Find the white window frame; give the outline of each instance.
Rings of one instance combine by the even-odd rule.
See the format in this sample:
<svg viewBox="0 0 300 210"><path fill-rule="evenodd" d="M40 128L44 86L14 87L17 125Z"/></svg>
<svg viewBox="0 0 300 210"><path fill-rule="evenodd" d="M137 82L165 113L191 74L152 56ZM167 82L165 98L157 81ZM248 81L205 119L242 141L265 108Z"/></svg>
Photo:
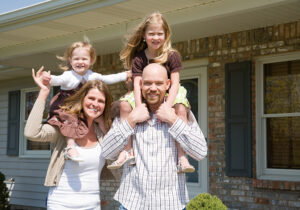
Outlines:
<svg viewBox="0 0 300 210"><path fill-rule="evenodd" d="M198 79L198 101L199 99L198 108L198 122L201 129L206 139L207 139L207 134L208 120L207 97L207 71L208 59L203 59L199 60L189 61L183 63L183 68L180 72L180 80L191 79ZM190 200L191 199L200 193L208 192L208 188L209 184L208 179L208 159L207 157L202 160L198 162L198 167L200 171L198 179L198 183L191 183L187 182L187 186L189 193Z"/></svg>
<svg viewBox="0 0 300 210"><path fill-rule="evenodd" d="M50 158L51 152L51 147L50 150L35 150L31 151L26 149L27 141L26 137L23 135L26 122L25 117L25 111L26 107L25 103L26 97L25 98L26 93L30 92L39 91L39 90L36 86L35 88L31 88L21 89L20 116L20 127L19 146L19 157L22 158ZM52 90L50 94L51 96L52 94Z"/></svg>
<svg viewBox="0 0 300 210"><path fill-rule="evenodd" d="M265 64L295 60L299 60L300 56L300 52L295 53L291 53L279 55L260 57L255 60L256 62L256 163L257 169L256 171L258 179L267 180L295 181L300 181L300 170L290 169L275 169L267 168L267 154L266 156L267 145L266 126L266 122L267 118L272 117L296 117L300 116L299 112L295 113L283 114L264 114L264 78L263 65Z"/></svg>

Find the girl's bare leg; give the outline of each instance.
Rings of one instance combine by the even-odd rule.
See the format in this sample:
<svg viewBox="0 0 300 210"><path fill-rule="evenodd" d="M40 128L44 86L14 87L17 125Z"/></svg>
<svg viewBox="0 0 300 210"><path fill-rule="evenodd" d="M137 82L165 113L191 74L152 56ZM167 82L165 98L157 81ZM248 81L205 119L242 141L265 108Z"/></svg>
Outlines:
<svg viewBox="0 0 300 210"><path fill-rule="evenodd" d="M132 138L131 136L127 144L124 148L120 153L116 161L115 161L110 165L107 167L110 169L116 169L121 167L125 162L134 158L134 155L132 147ZM128 102L124 101L123 100L120 104L120 119L121 123L124 119L126 119L129 114L132 110L131 106Z"/></svg>
<svg viewBox="0 0 300 210"><path fill-rule="evenodd" d="M190 172L194 172L195 168L191 165L190 164L186 155L183 149L181 148L179 143L177 142L176 141L176 145L178 152L178 164L179 168L178 172L184 173L184 172L188 173ZM186 107L182 104L175 104L174 106L176 114L185 122L187 123L188 122L187 118L187 114Z"/></svg>

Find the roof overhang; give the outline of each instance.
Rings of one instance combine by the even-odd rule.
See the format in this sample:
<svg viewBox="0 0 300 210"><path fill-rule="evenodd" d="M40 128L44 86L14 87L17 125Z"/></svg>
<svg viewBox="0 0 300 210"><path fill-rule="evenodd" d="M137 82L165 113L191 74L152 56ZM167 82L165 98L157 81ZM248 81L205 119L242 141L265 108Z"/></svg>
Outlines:
<svg viewBox="0 0 300 210"><path fill-rule="evenodd" d="M183 1L165 0L156 1L152 0L54 0L0 16L0 65L0 79L13 78L17 75L22 76L30 74L29 68L44 65L49 69L57 69L57 62L56 55L61 55L66 46L74 41L81 40L85 34L93 43L98 54L105 54L117 52L122 48L122 38L127 34L148 14L156 10L163 13L171 26L173 34L172 38L174 42L252 29L277 24L300 20L300 0L294 0L187 0ZM21 69L25 69L22 75Z"/></svg>

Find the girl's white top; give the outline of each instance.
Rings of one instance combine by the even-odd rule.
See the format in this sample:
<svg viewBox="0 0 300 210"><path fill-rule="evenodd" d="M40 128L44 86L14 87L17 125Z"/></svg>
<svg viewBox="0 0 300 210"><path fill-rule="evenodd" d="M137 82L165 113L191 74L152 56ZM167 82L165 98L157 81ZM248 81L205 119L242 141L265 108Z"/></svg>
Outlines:
<svg viewBox="0 0 300 210"><path fill-rule="evenodd" d="M83 162L75 162L67 159L58 185L58 186L49 188L47 207L48 210L56 209L62 210L85 209L97 210L101 209L100 204L100 177L101 171L105 163L105 159L101 155L101 148L99 143L92 147L82 147L75 145L76 148L80 155L84 160Z"/></svg>
<svg viewBox="0 0 300 210"><path fill-rule="evenodd" d="M114 84L126 80L127 76L126 72L118 73L117 74L103 75L99 73L96 73L90 70L87 70L86 74L82 76L82 75L77 74L74 70L69 70L71 71L66 71L62 74L57 76L53 75L51 75L51 83L50 81L51 86L60 86L62 90L71 90L77 87L82 81L82 80L86 81L93 80L100 80L107 84Z"/></svg>

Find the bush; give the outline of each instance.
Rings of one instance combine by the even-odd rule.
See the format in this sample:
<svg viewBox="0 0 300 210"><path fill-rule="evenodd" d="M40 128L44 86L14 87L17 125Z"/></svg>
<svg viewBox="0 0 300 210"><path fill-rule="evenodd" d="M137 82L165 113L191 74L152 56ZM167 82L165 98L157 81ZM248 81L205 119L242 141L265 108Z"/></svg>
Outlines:
<svg viewBox="0 0 300 210"><path fill-rule="evenodd" d="M218 197L210 195L211 194L205 193L203 193L198 195L190 201L187 205L186 209L189 210L227 210L227 208Z"/></svg>
<svg viewBox="0 0 300 210"><path fill-rule="evenodd" d="M5 177L4 174L0 172L0 209L2 210L6 210L10 209L10 206L8 201L9 195L8 189L4 181L5 181Z"/></svg>

